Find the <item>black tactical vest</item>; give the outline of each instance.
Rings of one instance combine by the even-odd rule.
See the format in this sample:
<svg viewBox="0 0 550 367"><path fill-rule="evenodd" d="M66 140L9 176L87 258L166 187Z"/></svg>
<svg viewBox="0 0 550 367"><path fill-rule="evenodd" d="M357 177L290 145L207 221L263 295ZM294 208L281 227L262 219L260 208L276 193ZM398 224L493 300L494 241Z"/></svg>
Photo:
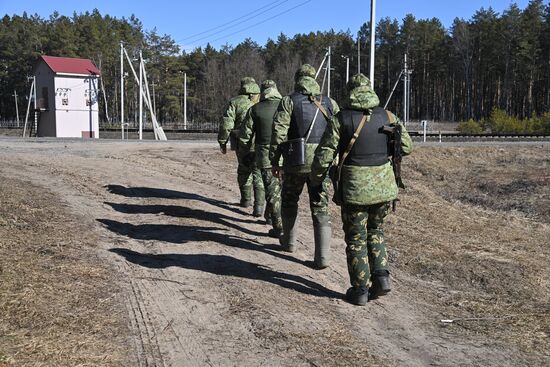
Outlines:
<svg viewBox="0 0 550 367"><path fill-rule="evenodd" d="M369 120L364 125L351 151L344 162L345 165L360 166L378 166L387 163L389 154L388 147L387 135L382 132L382 127L390 123L389 118L385 110L379 106L373 109ZM354 133L358 127L363 116L363 111L349 110L342 110L340 113L340 122L342 125L342 132L339 147L340 157L342 156L352 138Z"/></svg>
<svg viewBox="0 0 550 367"><path fill-rule="evenodd" d="M317 109L316 105L309 100L309 96L296 92L289 96L291 97L293 104L293 108L288 136L288 140L300 138L305 138L315 115ZM327 125L326 119L321 111L319 111L313 128L307 143L317 144L319 143ZM325 109L329 117L332 116L333 112L332 104L329 98L325 96L323 96L321 104ZM316 96L317 100L319 101L320 96Z"/></svg>
<svg viewBox="0 0 550 367"><path fill-rule="evenodd" d="M265 100L253 105L251 113L254 121L255 145L269 145L271 141L272 129L274 115L281 100Z"/></svg>

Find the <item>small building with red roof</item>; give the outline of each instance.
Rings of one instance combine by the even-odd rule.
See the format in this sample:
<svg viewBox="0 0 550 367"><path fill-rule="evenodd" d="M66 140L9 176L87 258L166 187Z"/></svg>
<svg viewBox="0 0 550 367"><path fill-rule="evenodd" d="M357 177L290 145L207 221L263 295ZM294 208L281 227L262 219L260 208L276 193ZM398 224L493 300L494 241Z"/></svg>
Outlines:
<svg viewBox="0 0 550 367"><path fill-rule="evenodd" d="M98 95L98 79L101 71L88 59L57 57L42 55L34 68L35 84L35 94L38 117L37 136L64 137L99 138Z"/></svg>

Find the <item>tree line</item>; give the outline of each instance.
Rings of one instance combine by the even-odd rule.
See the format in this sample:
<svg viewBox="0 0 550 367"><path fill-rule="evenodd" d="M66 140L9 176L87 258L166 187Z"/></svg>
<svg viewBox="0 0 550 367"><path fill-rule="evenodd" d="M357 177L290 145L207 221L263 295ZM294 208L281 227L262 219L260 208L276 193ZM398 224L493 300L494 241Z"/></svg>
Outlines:
<svg viewBox="0 0 550 367"><path fill-rule="evenodd" d="M220 121L227 100L237 93L241 76L253 76L258 82L267 78L275 80L283 94L292 92L294 71L303 63L320 64L329 45L332 49L331 96L341 102L345 96L346 64L345 57L349 57L352 74L357 72L357 46L362 50L360 58L361 71L367 75L370 25L366 22L355 35L348 31L313 32L289 37L283 34L261 46L249 38L235 46L227 45L217 49L209 45L186 52L168 35L159 35L156 29L146 31L136 16L117 18L94 11L66 17L55 12L48 18L28 14L4 16L0 23L0 119L15 119L14 90L19 94L21 107L30 85L27 79L40 55L90 58L101 69L105 98L100 97L100 120L116 123L120 120L120 73L119 42L123 41L131 57L136 57L141 49L145 60L149 82L153 84L157 118L162 123L183 121L183 79L186 72L188 83L188 120L200 123ZM490 8L481 8L468 20L456 18L449 30L437 19L417 19L411 14L400 21L387 17L380 20L377 25L375 88L382 102L386 101L403 67L404 54L408 54L408 63L411 70L410 119L417 120L462 121L487 119L496 108L518 119L534 118L550 110L550 7L541 0L531 0L523 10L513 3L501 15ZM125 114L129 120L137 120L138 89L130 75L125 82ZM400 83L387 107L402 115L402 84Z"/></svg>

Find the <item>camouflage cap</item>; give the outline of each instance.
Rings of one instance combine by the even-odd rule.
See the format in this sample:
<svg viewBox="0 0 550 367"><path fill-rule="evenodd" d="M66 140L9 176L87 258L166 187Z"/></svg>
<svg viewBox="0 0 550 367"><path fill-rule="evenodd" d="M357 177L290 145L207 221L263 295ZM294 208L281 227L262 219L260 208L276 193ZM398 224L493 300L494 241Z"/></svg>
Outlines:
<svg viewBox="0 0 550 367"><path fill-rule="evenodd" d="M348 91L350 91L356 88L361 87L366 87L371 88L371 82L364 74L360 73L351 77L350 81L348 83Z"/></svg>
<svg viewBox="0 0 550 367"><path fill-rule="evenodd" d="M261 90L263 93L266 89L271 88L277 88L275 81L271 80L268 79L268 80L263 81L261 85Z"/></svg>
<svg viewBox="0 0 550 367"><path fill-rule="evenodd" d="M245 86L246 84L255 83L256 83L255 79L252 77L243 77L240 82L241 87Z"/></svg>
<svg viewBox="0 0 550 367"><path fill-rule="evenodd" d="M348 91L348 95L345 104L349 108L359 110L368 110L378 106L380 102L378 97L372 88L370 80L363 74L355 74L350 80L347 85Z"/></svg>
<svg viewBox="0 0 550 367"><path fill-rule="evenodd" d="M258 94L260 93L260 89L256 82L254 78L250 77L244 77L240 80L241 85L239 93L242 94L248 94L246 95L254 94Z"/></svg>
<svg viewBox="0 0 550 367"><path fill-rule="evenodd" d="M316 74L316 69L312 66L309 64L304 64L296 71L295 76L295 81L302 77L308 77L315 78Z"/></svg>

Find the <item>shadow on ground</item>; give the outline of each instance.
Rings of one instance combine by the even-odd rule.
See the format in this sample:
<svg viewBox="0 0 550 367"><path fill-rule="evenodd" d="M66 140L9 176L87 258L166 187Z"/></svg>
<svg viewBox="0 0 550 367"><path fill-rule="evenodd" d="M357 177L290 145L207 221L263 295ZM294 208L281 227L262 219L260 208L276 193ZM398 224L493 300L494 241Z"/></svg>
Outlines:
<svg viewBox="0 0 550 367"><path fill-rule="evenodd" d="M110 193L126 197L139 198L155 198L176 199L180 199L201 201L243 215L247 215L250 214L236 207L239 203L229 204L219 200L205 197L201 195L197 194L173 190L157 188L139 187L127 187L120 185L110 184L105 186L104 186Z"/></svg>
<svg viewBox="0 0 550 367"><path fill-rule="evenodd" d="M130 204L105 202L105 204L110 206L116 211L127 214L162 214L174 217L191 219L205 221L232 228L252 236L265 236L267 231L265 233L253 231L238 225L232 222L233 221L251 224L259 223L256 220L244 219L229 216L215 212L210 212L199 209L193 209L175 205L152 205Z"/></svg>
<svg viewBox="0 0 550 367"><path fill-rule="evenodd" d="M123 248L115 248L108 250L123 257L130 262L145 267L159 269L170 267L179 267L187 269L202 271L216 275L237 277L268 282L282 287L318 297L341 298L341 294L328 289L319 284L299 276L272 270L260 265L223 255L197 254L155 254L141 253Z"/></svg>
<svg viewBox="0 0 550 367"><path fill-rule="evenodd" d="M280 246L274 245L268 245L245 239L230 234L215 232L218 231L224 231L224 229L213 227L189 226L161 224L140 224L136 225L108 219L97 219L97 221L103 224L112 232L138 240L147 240L162 241L171 243L182 244L189 242L212 242L231 247L262 252L282 259L303 265L307 265L307 263L293 257L280 252Z"/></svg>

